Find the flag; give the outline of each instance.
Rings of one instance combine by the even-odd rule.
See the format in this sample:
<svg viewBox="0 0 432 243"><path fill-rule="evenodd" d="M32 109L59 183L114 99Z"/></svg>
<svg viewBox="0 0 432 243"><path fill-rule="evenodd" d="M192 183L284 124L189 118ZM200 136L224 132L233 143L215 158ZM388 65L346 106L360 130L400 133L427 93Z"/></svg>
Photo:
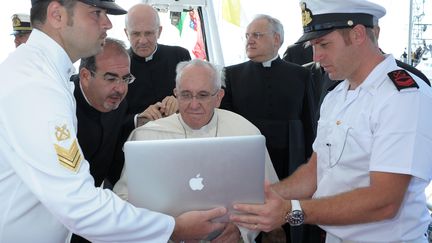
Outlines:
<svg viewBox="0 0 432 243"><path fill-rule="evenodd" d="M205 60L207 59L206 54L205 47L202 34L201 23L197 10L189 11L190 21L189 27L195 31L197 35L197 41L192 51L195 57L201 59Z"/></svg>
<svg viewBox="0 0 432 243"><path fill-rule="evenodd" d="M240 19L240 11L241 7L240 0L223 0L222 5L222 17L228 22L232 24L240 27L241 20Z"/></svg>
<svg viewBox="0 0 432 243"><path fill-rule="evenodd" d="M187 13L183 12L181 13L181 17L177 25L176 24L176 28L179 30L179 34L181 37L183 29L183 25L186 15L186 14Z"/></svg>

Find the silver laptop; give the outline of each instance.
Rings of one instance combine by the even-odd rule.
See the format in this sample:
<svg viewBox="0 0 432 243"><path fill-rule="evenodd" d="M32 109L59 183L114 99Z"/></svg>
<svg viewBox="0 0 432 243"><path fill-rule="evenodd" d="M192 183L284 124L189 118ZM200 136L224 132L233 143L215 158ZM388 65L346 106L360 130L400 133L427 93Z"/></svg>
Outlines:
<svg viewBox="0 0 432 243"><path fill-rule="evenodd" d="M187 211L196 210L205 210L220 206L224 206L231 210L233 203L255 203L259 204L264 202L265 138L261 135L248 136L226 137L139 141L129 141L124 144L125 160L125 172L127 176L129 201L137 207L141 207L175 216ZM225 216L217 221L225 221L229 218Z"/></svg>

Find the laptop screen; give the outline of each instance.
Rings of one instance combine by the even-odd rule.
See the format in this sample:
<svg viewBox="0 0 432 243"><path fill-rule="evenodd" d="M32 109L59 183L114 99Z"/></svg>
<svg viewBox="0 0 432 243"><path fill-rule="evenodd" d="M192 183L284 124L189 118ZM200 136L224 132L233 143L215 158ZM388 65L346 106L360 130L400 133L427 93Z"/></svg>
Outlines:
<svg viewBox="0 0 432 243"><path fill-rule="evenodd" d="M128 185L129 201L137 207L141 207L175 216L187 211L196 210L205 210L220 206L224 206L232 210L232 203L264 203L264 181L265 139L261 134L251 136L223 137L185 139L129 141L124 144L125 160L125 171Z"/></svg>

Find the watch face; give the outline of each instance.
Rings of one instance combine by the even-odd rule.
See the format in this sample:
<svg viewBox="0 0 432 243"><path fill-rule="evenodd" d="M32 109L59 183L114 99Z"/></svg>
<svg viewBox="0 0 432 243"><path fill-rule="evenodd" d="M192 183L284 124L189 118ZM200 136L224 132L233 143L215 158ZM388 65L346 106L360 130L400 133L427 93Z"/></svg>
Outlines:
<svg viewBox="0 0 432 243"><path fill-rule="evenodd" d="M304 215L302 211L298 210L295 210L290 213L287 222L292 226L298 226L303 224L304 222Z"/></svg>

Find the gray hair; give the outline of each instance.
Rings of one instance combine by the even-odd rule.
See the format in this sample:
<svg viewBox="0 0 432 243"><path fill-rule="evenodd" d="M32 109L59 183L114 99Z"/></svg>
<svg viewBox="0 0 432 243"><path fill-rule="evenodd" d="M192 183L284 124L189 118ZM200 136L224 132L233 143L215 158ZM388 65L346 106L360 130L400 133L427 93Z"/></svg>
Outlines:
<svg viewBox="0 0 432 243"><path fill-rule="evenodd" d="M215 88L216 89L220 89L221 85L225 78L224 71L213 64L209 62L199 59L194 59L190 61L185 61L178 63L177 67L176 68L176 79L175 77L176 85L177 90L179 88L181 77L182 79L183 72L186 67L192 66L196 66L205 67L210 70L211 79Z"/></svg>
<svg viewBox="0 0 432 243"><path fill-rule="evenodd" d="M270 25L271 30L276 33L280 36L280 41L281 41L280 45L282 46L282 45L284 41L284 29L282 23L277 19L268 15L264 14L260 14L256 15L252 21L252 22L258 20L263 19L267 20Z"/></svg>

